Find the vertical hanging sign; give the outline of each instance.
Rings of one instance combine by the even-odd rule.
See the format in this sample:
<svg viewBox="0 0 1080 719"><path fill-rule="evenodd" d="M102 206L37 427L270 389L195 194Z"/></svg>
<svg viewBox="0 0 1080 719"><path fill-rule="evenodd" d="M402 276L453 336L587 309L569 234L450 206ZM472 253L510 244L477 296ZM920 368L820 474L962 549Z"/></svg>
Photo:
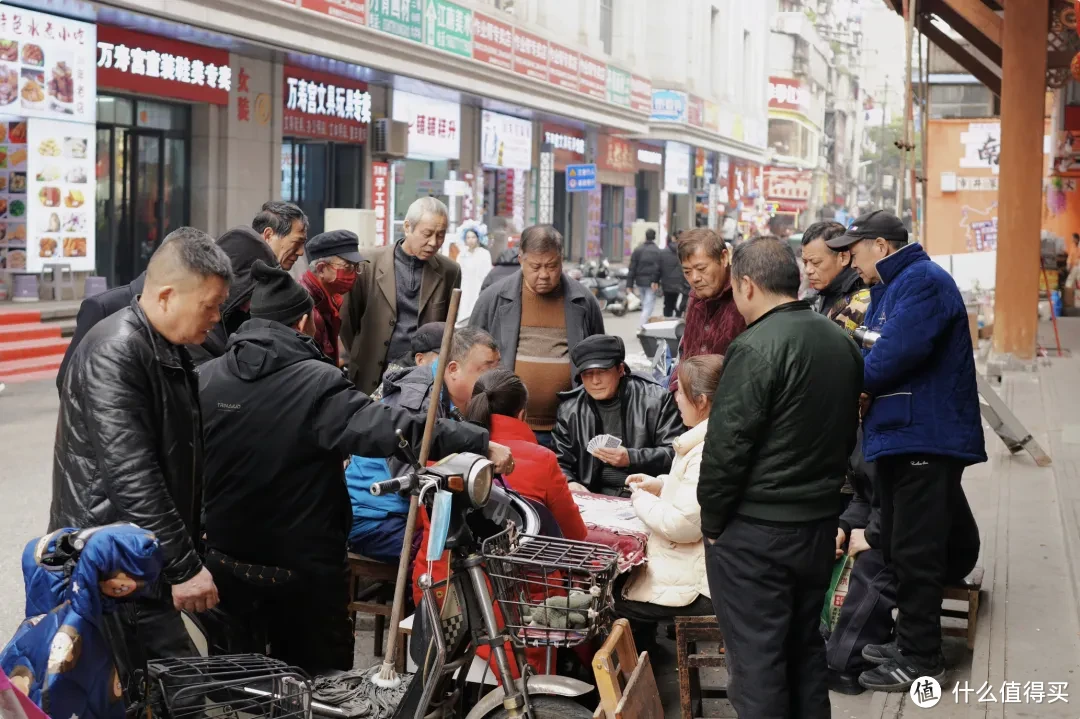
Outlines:
<svg viewBox="0 0 1080 719"><path fill-rule="evenodd" d="M372 162L372 205L375 215L375 246L381 246L387 244L387 233L389 186L389 164L384 162Z"/></svg>

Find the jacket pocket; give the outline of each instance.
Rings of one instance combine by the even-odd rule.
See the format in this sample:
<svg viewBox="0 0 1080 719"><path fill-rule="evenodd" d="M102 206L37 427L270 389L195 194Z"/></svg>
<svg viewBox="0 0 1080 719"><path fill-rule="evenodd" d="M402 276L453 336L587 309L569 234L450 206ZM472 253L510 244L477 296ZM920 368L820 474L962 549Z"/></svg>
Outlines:
<svg viewBox="0 0 1080 719"><path fill-rule="evenodd" d="M897 392L874 398L869 417L870 424L874 429L881 430L897 429L909 426L912 420L912 392Z"/></svg>

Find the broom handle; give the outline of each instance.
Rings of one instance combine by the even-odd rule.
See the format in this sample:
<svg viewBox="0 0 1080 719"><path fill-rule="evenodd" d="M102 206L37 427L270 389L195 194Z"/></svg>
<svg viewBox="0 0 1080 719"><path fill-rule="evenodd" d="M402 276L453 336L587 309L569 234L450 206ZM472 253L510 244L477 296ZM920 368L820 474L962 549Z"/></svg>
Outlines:
<svg viewBox="0 0 1080 719"><path fill-rule="evenodd" d="M394 598L390 620L390 635L383 665L395 668L398 648L399 626L402 617L409 564L418 511L418 493L414 492L411 496L395 587ZM425 468L429 456L443 385L443 375L449 358L461 293L460 289L454 289L452 293L431 394L419 456L419 466Z"/></svg>

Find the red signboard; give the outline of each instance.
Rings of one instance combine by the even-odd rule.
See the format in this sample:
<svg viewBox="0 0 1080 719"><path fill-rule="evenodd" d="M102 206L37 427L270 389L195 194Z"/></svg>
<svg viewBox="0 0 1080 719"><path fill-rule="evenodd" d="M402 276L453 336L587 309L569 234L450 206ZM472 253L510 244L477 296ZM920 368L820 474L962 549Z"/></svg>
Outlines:
<svg viewBox="0 0 1080 719"><path fill-rule="evenodd" d="M285 79L284 96L284 134L343 142L362 143L367 140L368 125L371 119L371 98L365 83L334 75L286 65L284 72Z"/></svg>
<svg viewBox="0 0 1080 719"><path fill-rule="evenodd" d="M601 135L599 139L599 152L597 164L600 169L625 173L637 172L637 164L635 143L615 136Z"/></svg>
<svg viewBox="0 0 1080 719"><path fill-rule="evenodd" d="M787 168L771 167L765 167L765 180L764 195L766 199L792 201L806 203L809 199L812 187L812 171ZM755 184L751 181L746 183L748 185ZM747 191L753 189L748 186ZM752 180L748 175L747 180Z"/></svg>
<svg viewBox="0 0 1080 719"><path fill-rule="evenodd" d="M387 243L387 231L389 220L389 164L384 162L372 162L372 206L375 216L375 244L380 247Z"/></svg>
<svg viewBox="0 0 1080 719"><path fill-rule="evenodd" d="M365 0L299 0L299 5L304 8L360 25L366 25Z"/></svg>
<svg viewBox="0 0 1080 719"><path fill-rule="evenodd" d="M632 109L646 113L651 113L652 109L652 88L649 80L636 75L632 75L631 80L631 105Z"/></svg>
<svg viewBox="0 0 1080 719"><path fill-rule="evenodd" d="M703 98L691 95L688 97L687 110L687 120L690 125L698 127L704 127L705 110Z"/></svg>
<svg viewBox="0 0 1080 719"><path fill-rule="evenodd" d="M579 53L550 42L549 53L549 64L550 82L557 86L577 91L579 78Z"/></svg>
<svg viewBox="0 0 1080 719"><path fill-rule="evenodd" d="M602 100L607 100L607 68L605 64L594 60L581 54L579 66L579 91L594 98Z"/></svg>
<svg viewBox="0 0 1080 719"><path fill-rule="evenodd" d="M810 105L810 92L798 79L778 77L769 77L768 107L772 108L806 112Z"/></svg>
<svg viewBox="0 0 1080 719"><path fill-rule="evenodd" d="M583 163L585 156L585 137L582 131L544 122L542 126L542 134L541 141L551 145L553 149L555 169L559 171L565 170L567 165Z"/></svg>
<svg viewBox="0 0 1080 719"><path fill-rule="evenodd" d="M473 12L473 59L509 70L514 68L514 49L513 30L511 26L480 13Z"/></svg>
<svg viewBox="0 0 1080 719"><path fill-rule="evenodd" d="M548 41L535 35L514 28L513 35L514 69L518 73L545 82L549 81L548 58L549 46Z"/></svg>
<svg viewBox="0 0 1080 719"><path fill-rule="evenodd" d="M100 88L124 90L141 94L227 106L233 81L229 52L103 24L97 26L98 55L97 62L97 83Z"/></svg>

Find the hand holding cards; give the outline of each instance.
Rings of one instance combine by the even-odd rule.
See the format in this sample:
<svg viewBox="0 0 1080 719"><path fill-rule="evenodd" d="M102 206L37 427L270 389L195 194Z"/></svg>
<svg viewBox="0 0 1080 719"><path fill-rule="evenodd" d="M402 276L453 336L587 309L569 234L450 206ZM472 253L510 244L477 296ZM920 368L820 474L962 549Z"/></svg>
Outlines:
<svg viewBox="0 0 1080 719"><path fill-rule="evenodd" d="M588 443L587 450L591 455L597 448L614 449L622 446L622 440L609 434L603 434L595 437Z"/></svg>

